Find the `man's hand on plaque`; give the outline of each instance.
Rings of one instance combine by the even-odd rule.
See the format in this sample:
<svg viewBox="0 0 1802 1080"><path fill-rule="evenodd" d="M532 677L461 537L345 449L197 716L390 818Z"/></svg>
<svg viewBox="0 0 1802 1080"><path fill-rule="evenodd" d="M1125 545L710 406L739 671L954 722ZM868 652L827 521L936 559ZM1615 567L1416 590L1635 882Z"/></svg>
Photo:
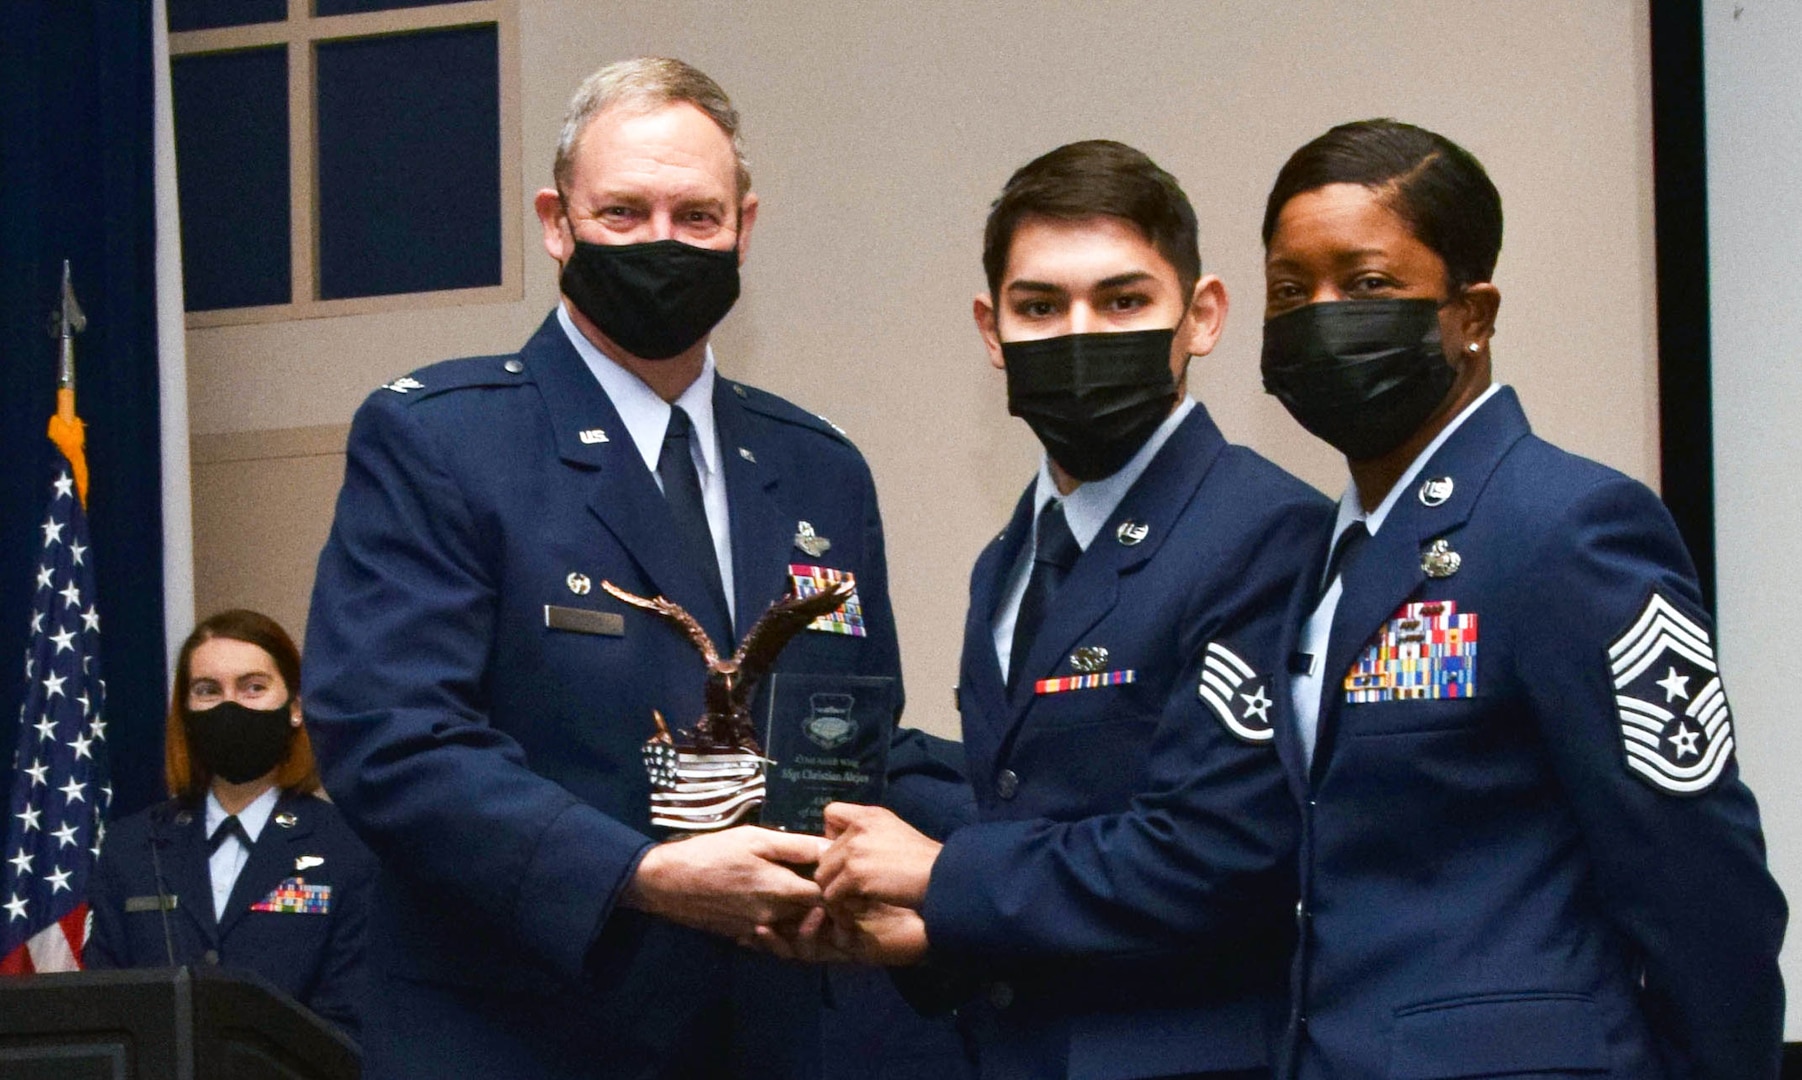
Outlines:
<svg viewBox="0 0 1802 1080"><path fill-rule="evenodd" d="M843 911L852 911L866 900L916 909L924 902L933 864L943 846L913 828L887 809L848 803L831 803L824 808L825 837L833 843L820 857L815 877L836 920Z"/></svg>
<svg viewBox="0 0 1802 1080"><path fill-rule="evenodd" d="M827 844L821 838L746 825L658 844L647 850L621 900L625 905L695 928L719 934L741 942L754 941L758 927L798 924L822 903L820 888L793 868L814 866Z"/></svg>

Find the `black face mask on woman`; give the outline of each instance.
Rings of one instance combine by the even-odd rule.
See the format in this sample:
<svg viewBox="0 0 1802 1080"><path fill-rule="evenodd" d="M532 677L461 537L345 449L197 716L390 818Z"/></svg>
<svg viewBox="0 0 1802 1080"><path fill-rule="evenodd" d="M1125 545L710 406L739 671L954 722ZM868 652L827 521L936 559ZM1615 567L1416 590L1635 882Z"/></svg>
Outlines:
<svg viewBox="0 0 1802 1080"><path fill-rule="evenodd" d="M1027 421L1052 459L1072 477L1085 482L1107 478L1126 464L1168 415L1178 396L1170 362L1175 330L1158 330L1078 334L1002 344L1010 413Z"/></svg>
<svg viewBox="0 0 1802 1080"><path fill-rule="evenodd" d="M268 710L253 709L234 701L225 701L204 710L184 710L184 724L191 754L211 773L231 783L245 783L273 770L286 754L293 732L291 712L287 704Z"/></svg>
<svg viewBox="0 0 1802 1080"><path fill-rule="evenodd" d="M654 361L674 357L696 344L724 318L740 294L737 249L713 250L674 240L615 245L578 241L560 276L560 289L603 334L635 357Z"/></svg>
<svg viewBox="0 0 1802 1080"><path fill-rule="evenodd" d="M1443 353L1438 316L1440 302L1430 299L1318 301L1265 321L1261 368L1265 390L1278 398L1299 424L1355 462L1379 457L1406 442L1446 399L1457 373Z"/></svg>

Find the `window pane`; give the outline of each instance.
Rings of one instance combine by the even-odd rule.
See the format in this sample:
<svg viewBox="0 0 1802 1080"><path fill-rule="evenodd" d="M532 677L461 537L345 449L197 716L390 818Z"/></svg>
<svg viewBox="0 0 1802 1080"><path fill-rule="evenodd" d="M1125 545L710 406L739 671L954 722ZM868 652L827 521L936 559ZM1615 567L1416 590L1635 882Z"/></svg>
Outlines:
<svg viewBox="0 0 1802 1080"><path fill-rule="evenodd" d="M172 57L172 75L185 300L189 311L291 302L288 66L284 45L225 53Z"/></svg>
<svg viewBox="0 0 1802 1080"><path fill-rule="evenodd" d="M315 9L315 16L324 16L359 13L372 11L431 6L454 2L458 0L316 0Z"/></svg>
<svg viewBox="0 0 1802 1080"><path fill-rule="evenodd" d="M168 30L178 32L284 21L287 16L287 0L168 0L167 11Z"/></svg>
<svg viewBox="0 0 1802 1080"><path fill-rule="evenodd" d="M490 24L449 30L323 42L316 47L321 299L330 299L493 285L501 282L498 42L496 26Z"/></svg>

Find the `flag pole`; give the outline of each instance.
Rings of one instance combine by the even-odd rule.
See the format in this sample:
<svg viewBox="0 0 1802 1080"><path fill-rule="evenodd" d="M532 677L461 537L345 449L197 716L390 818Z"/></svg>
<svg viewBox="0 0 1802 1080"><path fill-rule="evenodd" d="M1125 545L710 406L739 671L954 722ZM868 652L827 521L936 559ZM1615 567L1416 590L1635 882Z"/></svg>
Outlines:
<svg viewBox="0 0 1802 1080"><path fill-rule="evenodd" d="M73 471L78 495L85 509L88 488L88 470L85 458L85 426L75 412L75 336L86 329L87 320L73 292L70 262L65 258L62 265L62 277L59 309L51 314L52 334L59 338L60 347L56 414L49 421L48 436L62 451Z"/></svg>

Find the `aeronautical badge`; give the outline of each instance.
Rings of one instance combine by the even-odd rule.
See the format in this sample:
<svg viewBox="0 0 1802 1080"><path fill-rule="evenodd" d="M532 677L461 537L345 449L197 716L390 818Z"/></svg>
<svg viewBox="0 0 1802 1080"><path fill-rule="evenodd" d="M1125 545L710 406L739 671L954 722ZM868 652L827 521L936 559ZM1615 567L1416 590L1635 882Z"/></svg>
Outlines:
<svg viewBox="0 0 1802 1080"><path fill-rule="evenodd" d="M788 568L792 594L800 599L818 594L832 584L842 582L856 585L853 572L805 564L790 564ZM854 590L842 605L833 611L818 617L808 624L807 629L859 637L865 637L867 633L862 615L859 594Z"/></svg>
<svg viewBox="0 0 1802 1080"><path fill-rule="evenodd" d="M1342 681L1347 703L1372 703L1400 700L1425 700L1472 697L1477 687L1478 616L1474 613L1459 613L1453 601L1424 601L1405 604L1370 639Z"/></svg>
<svg viewBox="0 0 1802 1080"><path fill-rule="evenodd" d="M382 388L401 394L405 394L411 391L423 389L425 384L410 376L405 376L388 383L384 384Z"/></svg>
<svg viewBox="0 0 1802 1080"><path fill-rule="evenodd" d="M1628 769L1662 791L1684 795L1703 793L1720 777L1731 757L1734 745L1729 707L1720 680L1708 631L1654 591L1640 614L1608 650Z"/></svg>
<svg viewBox="0 0 1802 1080"><path fill-rule="evenodd" d="M1273 703L1270 693L1271 680L1256 671L1231 649L1218 642L1210 642L1205 651L1198 694L1232 735L1248 743L1263 744L1274 740L1274 727L1270 713Z"/></svg>
<svg viewBox="0 0 1802 1080"><path fill-rule="evenodd" d="M329 914L332 889L330 885L307 885L302 877L288 877L278 884L263 898L251 906L250 911L290 914Z"/></svg>

